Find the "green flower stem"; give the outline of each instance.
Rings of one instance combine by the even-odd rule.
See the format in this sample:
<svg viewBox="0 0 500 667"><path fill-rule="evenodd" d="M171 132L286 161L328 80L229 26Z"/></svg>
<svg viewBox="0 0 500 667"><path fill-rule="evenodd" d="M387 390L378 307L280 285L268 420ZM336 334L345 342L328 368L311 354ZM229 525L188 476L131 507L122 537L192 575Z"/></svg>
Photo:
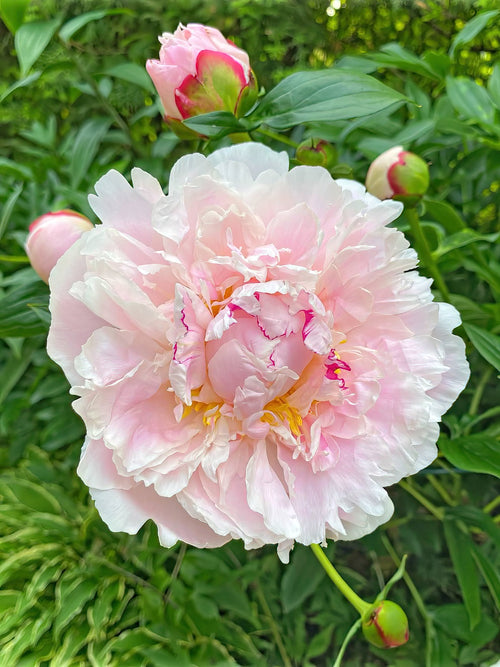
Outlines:
<svg viewBox="0 0 500 667"><path fill-rule="evenodd" d="M280 142L290 146L294 148L298 148L299 144L285 136L268 129L260 127L252 131L255 131L269 138Z"/></svg>
<svg viewBox="0 0 500 667"><path fill-rule="evenodd" d="M415 207L406 207L405 212L406 216L410 224L410 228L416 244L418 252L423 263L427 268L432 277L444 300L450 303L450 294L442 275L433 257L426 238L421 226L419 216Z"/></svg>
<svg viewBox="0 0 500 667"><path fill-rule="evenodd" d="M0 255L0 262L13 263L25 264L29 264L29 260L26 255L14 255L10 256L6 255Z"/></svg>
<svg viewBox="0 0 500 667"><path fill-rule="evenodd" d="M493 511L496 507L500 505L500 495L499 495L495 498L483 508L483 511L488 514Z"/></svg>
<svg viewBox="0 0 500 667"><path fill-rule="evenodd" d="M489 366L485 371L479 380L475 391L472 397L469 409L469 415L474 416L477 414L482 397L485 389L488 383L493 372L493 367Z"/></svg>
<svg viewBox="0 0 500 667"><path fill-rule="evenodd" d="M313 552L326 572L329 577L341 592L360 615L362 617L372 606L372 604L366 602L356 594L344 580L330 562L323 550L318 544L310 544L311 548Z"/></svg>
<svg viewBox="0 0 500 667"><path fill-rule="evenodd" d="M457 505L457 502L453 500L449 493L442 484L438 481L434 475L428 475L427 478L429 482L434 488L438 493L447 505L452 506Z"/></svg>
<svg viewBox="0 0 500 667"><path fill-rule="evenodd" d="M413 484L410 484L404 480L399 481L399 486L421 503L428 511L440 521L444 519L444 513L442 509L437 507L423 495L420 491L415 488Z"/></svg>

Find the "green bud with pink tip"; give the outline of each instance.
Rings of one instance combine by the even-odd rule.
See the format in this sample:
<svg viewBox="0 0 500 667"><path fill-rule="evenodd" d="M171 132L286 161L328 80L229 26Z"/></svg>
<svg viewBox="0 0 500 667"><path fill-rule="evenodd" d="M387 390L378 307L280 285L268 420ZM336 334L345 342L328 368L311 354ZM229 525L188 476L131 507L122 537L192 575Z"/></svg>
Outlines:
<svg viewBox="0 0 500 667"><path fill-rule="evenodd" d="M380 648L395 648L404 644L408 641L409 637L408 620L406 614L400 606L389 600L382 600L375 603L364 615L362 621L362 631L365 638L373 645Z"/></svg>
<svg viewBox="0 0 500 667"><path fill-rule="evenodd" d="M309 138L300 143L296 151L296 160L301 164L311 166L319 166L327 168L336 163L337 159L337 152L333 145L323 139Z"/></svg>
<svg viewBox="0 0 500 667"><path fill-rule="evenodd" d="M384 152L373 161L368 170L366 178L366 187L367 191L380 199L396 199L410 205L415 204L427 191L429 184L429 171L427 163L416 154L403 150L402 146L396 146Z"/></svg>

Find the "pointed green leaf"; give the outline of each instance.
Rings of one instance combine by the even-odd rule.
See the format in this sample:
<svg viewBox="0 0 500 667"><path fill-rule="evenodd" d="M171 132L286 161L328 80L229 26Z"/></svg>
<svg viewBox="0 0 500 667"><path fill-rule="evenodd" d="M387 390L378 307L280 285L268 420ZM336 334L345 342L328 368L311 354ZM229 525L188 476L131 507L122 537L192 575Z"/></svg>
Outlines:
<svg viewBox="0 0 500 667"><path fill-rule="evenodd" d="M311 550L297 545L297 549L293 553L290 564L286 568L281 583L281 599L284 611L288 613L302 604L306 598L314 592L325 575L324 571ZM304 572L308 572L307 576L304 576Z"/></svg>
<svg viewBox="0 0 500 667"><path fill-rule="evenodd" d="M463 470L494 475L500 478L500 448L498 442L493 436L486 434L478 434L458 438L451 440L444 438L440 438L439 443L439 449L452 464Z"/></svg>
<svg viewBox="0 0 500 667"><path fill-rule="evenodd" d="M74 141L70 164L71 182L73 188L77 189L86 174L97 152L99 147L107 132L110 124L110 120L106 118L91 118L84 123L80 128Z"/></svg>
<svg viewBox="0 0 500 667"><path fill-rule="evenodd" d="M105 70L103 74L117 78L139 86L154 95L155 89L153 83L145 68L133 62L123 62Z"/></svg>
<svg viewBox="0 0 500 667"><path fill-rule="evenodd" d="M496 108L500 110L500 63L496 63L493 69L492 74L488 82L488 91L491 98Z"/></svg>
<svg viewBox="0 0 500 667"><path fill-rule="evenodd" d="M22 79L19 80L7 88L0 96L0 104L12 93L17 89L23 87L27 86L36 81L41 76L42 72L41 71L37 71Z"/></svg>
<svg viewBox="0 0 500 667"><path fill-rule="evenodd" d="M409 100L405 96L383 84L374 78L356 71L340 69L332 69L313 72L298 72L287 77L268 93L250 116L252 120L259 120L277 129L286 129L304 122L332 121L364 117L385 109L394 109Z"/></svg>
<svg viewBox="0 0 500 667"><path fill-rule="evenodd" d="M471 41L484 29L491 19L499 14L500 10L491 10L489 11L482 12L466 23L464 27L453 39L449 53L452 58L459 47L463 46Z"/></svg>
<svg viewBox="0 0 500 667"><path fill-rule="evenodd" d="M445 537L453 564L455 574L459 583L465 605L469 618L469 625L471 631L477 626L481 619L481 609L479 583L478 571L472 554L473 542L469 533L461 530L457 523L449 519L445 519L443 523L444 525Z"/></svg>
<svg viewBox="0 0 500 667"><path fill-rule="evenodd" d="M473 120L488 124L492 124L494 120L494 106L485 88L469 78L461 76L462 77L447 77L446 82L446 87L449 99L457 112L462 116L469 120Z"/></svg>
<svg viewBox="0 0 500 667"><path fill-rule="evenodd" d="M471 324L464 324L465 331L479 354L495 368L500 372L500 336L493 334L486 330Z"/></svg>
<svg viewBox="0 0 500 667"><path fill-rule="evenodd" d="M11 33L15 33L23 23L25 12L31 0L0 0L0 17L3 21Z"/></svg>
<svg viewBox="0 0 500 667"><path fill-rule="evenodd" d="M44 50L57 30L61 22L59 18L56 18L45 21L35 21L22 24L15 34L15 47L20 66L21 76L24 77L28 72Z"/></svg>

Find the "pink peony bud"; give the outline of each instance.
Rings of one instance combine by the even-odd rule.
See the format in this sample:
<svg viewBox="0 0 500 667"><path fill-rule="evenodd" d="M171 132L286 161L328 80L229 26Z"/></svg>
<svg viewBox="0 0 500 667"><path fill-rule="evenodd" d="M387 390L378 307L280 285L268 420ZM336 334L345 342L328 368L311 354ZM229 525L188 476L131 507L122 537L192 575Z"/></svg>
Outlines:
<svg viewBox="0 0 500 667"><path fill-rule="evenodd" d="M426 162L416 154L403 150L402 146L396 146L384 152L373 161L368 170L366 180L366 190L380 199L386 199L395 198L410 203L418 199L426 192L429 185L429 171Z"/></svg>
<svg viewBox="0 0 500 667"><path fill-rule="evenodd" d="M49 275L58 260L83 233L93 228L92 224L85 216L70 210L62 210L58 212L44 214L31 223L25 248L29 259L33 268L44 282L48 282Z"/></svg>
<svg viewBox="0 0 500 667"><path fill-rule="evenodd" d="M337 151L330 143L322 139L311 138L301 142L296 151L296 158L298 162L305 165L316 166L329 167L336 163L337 155Z"/></svg>
<svg viewBox="0 0 500 667"><path fill-rule="evenodd" d="M408 620L405 613L401 607L395 603L389 600L383 600L375 604L365 615L362 625L362 630L365 637L370 643L380 648L394 648L402 645L408 641L409 637Z"/></svg>
<svg viewBox="0 0 500 667"><path fill-rule="evenodd" d="M181 120L212 111L229 111L237 115L245 112L254 102L257 92L256 80L250 67L248 54L226 39L217 29L198 24L180 25L174 33L164 33L160 38L160 60L147 60L146 67L160 96L165 112L165 120L176 130Z"/></svg>

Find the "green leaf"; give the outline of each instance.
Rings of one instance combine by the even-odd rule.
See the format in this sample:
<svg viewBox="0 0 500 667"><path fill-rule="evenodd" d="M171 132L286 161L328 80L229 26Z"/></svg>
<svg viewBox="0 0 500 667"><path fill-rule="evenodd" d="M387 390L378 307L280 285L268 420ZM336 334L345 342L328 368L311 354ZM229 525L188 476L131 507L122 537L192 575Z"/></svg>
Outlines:
<svg viewBox="0 0 500 667"><path fill-rule="evenodd" d="M384 67L392 67L407 71L413 72L425 77L429 77L435 79L439 78L430 66L415 54L396 43L389 43L380 48L380 53L372 54L369 57Z"/></svg>
<svg viewBox="0 0 500 667"><path fill-rule="evenodd" d="M495 368L500 372L500 336L493 334L486 330L471 324L464 324L465 331L479 354Z"/></svg>
<svg viewBox="0 0 500 667"><path fill-rule="evenodd" d="M35 82L41 76L42 72L41 71L37 71L22 79L19 80L7 88L0 96L0 103L4 101L9 95L17 89L23 87L28 86Z"/></svg>
<svg viewBox="0 0 500 667"><path fill-rule="evenodd" d="M75 576L75 572L68 572L68 576L60 580L58 586L56 593L56 597L58 606L58 612L54 622L54 633L55 637L59 636L61 632L82 609L87 602L96 596L98 584L94 581L83 576Z"/></svg>
<svg viewBox="0 0 500 667"><path fill-rule="evenodd" d="M80 128L74 141L70 164L71 182L72 188L77 189L87 172L110 125L111 121L106 118L93 118L86 121Z"/></svg>
<svg viewBox="0 0 500 667"><path fill-rule="evenodd" d="M498 526L492 517L481 509L470 505L463 505L461 506L449 507L445 510L447 515L461 520L471 527L478 528L489 536L499 551L500 549L500 526Z"/></svg>
<svg viewBox="0 0 500 667"><path fill-rule="evenodd" d="M424 202L427 210L434 219L441 224L442 224L446 231L451 234L462 230L467 226L457 211L447 202L425 198Z"/></svg>
<svg viewBox="0 0 500 667"><path fill-rule="evenodd" d="M37 511L57 514L61 512L61 507L57 501L43 486L35 484L27 480L5 478L0 481L0 485L5 485L4 494L12 496L19 502L29 508Z"/></svg>
<svg viewBox="0 0 500 667"><path fill-rule="evenodd" d="M291 562L287 566L281 582L281 599L284 611L287 613L300 606L308 596L314 592L326 574L310 549L297 546L291 558ZM306 571L308 576L303 576Z"/></svg>
<svg viewBox="0 0 500 667"><path fill-rule="evenodd" d="M63 41L68 42L74 34L90 22L104 18L106 16L114 14L134 13L126 9L109 9L107 10L95 10L82 14L71 19L66 23L64 24L59 32L59 35Z"/></svg>
<svg viewBox="0 0 500 667"><path fill-rule="evenodd" d="M469 533L462 530L455 521L445 518L443 523L446 540L454 568L455 574L458 580L469 619L469 626L471 631L477 626L481 619L481 606L478 571L472 554L473 542Z"/></svg>
<svg viewBox="0 0 500 667"><path fill-rule="evenodd" d="M454 38L451 45L449 53L452 59L458 47L463 46L473 40L486 26L492 18L500 13L500 10L492 10L488 11L482 12L466 23L464 27Z"/></svg>
<svg viewBox="0 0 500 667"><path fill-rule="evenodd" d="M432 617L436 625L448 635L465 643L481 646L490 642L498 633L498 625L492 621L489 617L484 616L472 632L469 624L467 611L462 604L448 604L440 606L432 612ZM441 667L441 662L435 662L436 667ZM456 660L453 665L457 665Z"/></svg>
<svg viewBox="0 0 500 667"><path fill-rule="evenodd" d="M447 77L446 82L446 87L449 98L456 111L467 119L481 122L489 125L494 122L494 108L491 100L485 88L481 86L471 79L466 77Z"/></svg>
<svg viewBox="0 0 500 667"><path fill-rule="evenodd" d="M27 8L30 3L30 0L0 0L0 17L3 21L11 33L15 33L23 23L25 13Z"/></svg>
<svg viewBox="0 0 500 667"><path fill-rule="evenodd" d="M492 243L496 242L500 236L500 232L484 235L486 234L479 234L471 229L467 228L459 232L445 237L439 244L435 251L432 253L434 257L438 258L449 252L474 242L485 241Z"/></svg>
<svg viewBox="0 0 500 667"><path fill-rule="evenodd" d="M230 111L217 111L199 115L182 121L184 125L198 133L210 137L221 137L228 134L245 132L258 126L258 123L250 123L245 119L238 120Z"/></svg>
<svg viewBox="0 0 500 667"><path fill-rule="evenodd" d="M478 546L474 544L473 546L472 555L478 568L482 575L487 585L496 607L500 612L500 577L498 572L489 559L482 552Z"/></svg>
<svg viewBox="0 0 500 667"><path fill-rule="evenodd" d="M133 62L123 62L105 70L103 74L117 78L139 86L146 90L151 94L155 94L155 89L151 79L148 74L145 68Z"/></svg>
<svg viewBox="0 0 500 667"><path fill-rule="evenodd" d="M367 116L385 109L394 109L408 100L405 96L386 86L370 76L358 72L341 69L333 69L313 72L298 72L287 77L268 93L250 116L251 119L261 121L276 129L284 130L300 123L343 120Z"/></svg>
<svg viewBox="0 0 500 667"><path fill-rule="evenodd" d="M44 21L35 21L22 24L15 34L15 47L20 66L21 76L24 77L42 53L52 38L61 23L60 17Z"/></svg>
<svg viewBox="0 0 500 667"><path fill-rule="evenodd" d="M11 215L15 205L23 189L23 184L20 184L13 190L7 199L4 204L3 210L0 216L0 241L4 234L8 224ZM0 166L2 160L0 157Z"/></svg>
<svg viewBox="0 0 500 667"><path fill-rule="evenodd" d="M488 82L488 86L487 86L489 94L496 108L500 110L500 63L496 63L493 69L492 74Z"/></svg>
<svg viewBox="0 0 500 667"><path fill-rule="evenodd" d="M500 478L500 448L498 442L491 436L487 434L476 434L449 440L443 437L439 441L439 449L452 464L463 470L473 472L490 474Z"/></svg>
<svg viewBox="0 0 500 667"><path fill-rule="evenodd" d="M41 321L37 314L32 310L31 305L48 306L48 289L38 278L30 268L31 281L9 290L0 300L0 337L27 337L47 332L47 325Z"/></svg>

